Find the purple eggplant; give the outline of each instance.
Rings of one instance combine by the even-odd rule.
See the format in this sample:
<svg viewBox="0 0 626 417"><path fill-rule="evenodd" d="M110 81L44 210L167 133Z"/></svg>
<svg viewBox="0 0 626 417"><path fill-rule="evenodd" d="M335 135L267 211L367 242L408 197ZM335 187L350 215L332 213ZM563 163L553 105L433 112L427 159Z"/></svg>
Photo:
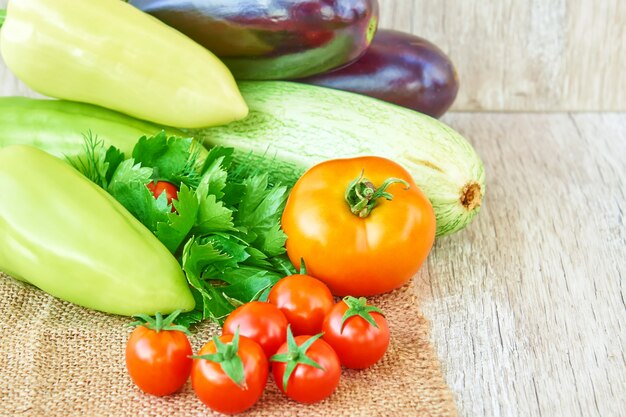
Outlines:
<svg viewBox="0 0 626 417"><path fill-rule="evenodd" d="M451 61L437 46L422 38L409 34L396 31L379 29L370 47L362 57L352 64L337 70L296 81L363 94L418 111L437 118L444 114L454 101L458 92L459 84L457 73Z"/></svg>
<svg viewBox="0 0 626 417"><path fill-rule="evenodd" d="M129 3L185 34L220 57L238 79L254 79L258 80L299 78L317 74L349 64L359 58L369 46L377 28L378 18L378 0L130 0Z"/></svg>

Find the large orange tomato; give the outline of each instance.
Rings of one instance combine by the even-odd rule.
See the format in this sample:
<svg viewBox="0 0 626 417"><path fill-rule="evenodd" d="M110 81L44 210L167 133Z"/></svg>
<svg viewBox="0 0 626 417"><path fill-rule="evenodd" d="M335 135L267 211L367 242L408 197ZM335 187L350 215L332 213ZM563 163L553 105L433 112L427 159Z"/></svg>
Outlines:
<svg viewBox="0 0 626 417"><path fill-rule="evenodd" d="M301 265L299 260L304 259L309 274L324 281L335 295L367 296L387 292L403 285L416 273L426 258L433 244L436 226L433 208L406 170L394 162L381 157L358 157L358 158L330 160L314 166L299 179L290 194L282 219L282 226L288 237L286 245L288 256L297 268Z"/></svg>

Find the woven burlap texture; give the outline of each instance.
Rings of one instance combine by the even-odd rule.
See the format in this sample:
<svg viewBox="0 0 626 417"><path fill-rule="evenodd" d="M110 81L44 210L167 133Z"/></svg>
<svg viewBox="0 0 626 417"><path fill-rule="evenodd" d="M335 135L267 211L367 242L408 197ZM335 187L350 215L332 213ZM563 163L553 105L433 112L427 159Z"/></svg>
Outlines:
<svg viewBox="0 0 626 417"><path fill-rule="evenodd" d="M131 330L126 325L131 319L91 311L56 299L33 287L0 274L0 416L116 416L208 416L215 415L194 396L190 382L177 394L164 398L145 395L134 386L126 373L124 359L125 343ZM409 284L401 289L372 300L385 311L390 325L392 340L387 353L381 362L369 369L360 371L344 370L338 389L328 400L312 405L302 405L289 400L280 393L270 376L264 395L254 407L242 415L253 416L418 416L448 417L457 415L452 396L442 377L440 366L429 340L429 324L419 312L413 285ZM215 325L206 323L197 328L191 341L195 352L219 330Z"/></svg>

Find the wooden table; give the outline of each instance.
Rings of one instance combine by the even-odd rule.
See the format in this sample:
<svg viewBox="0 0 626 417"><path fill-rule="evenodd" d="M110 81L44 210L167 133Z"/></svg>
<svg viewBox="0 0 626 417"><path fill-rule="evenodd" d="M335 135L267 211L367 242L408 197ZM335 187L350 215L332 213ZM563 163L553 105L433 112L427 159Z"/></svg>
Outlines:
<svg viewBox="0 0 626 417"><path fill-rule="evenodd" d="M423 289L421 303L433 326L432 335L448 382L456 397L460 414L464 416L626 416L626 369L624 355L626 344L626 318L624 302L626 259L626 114L524 114L457 113L447 115L444 120L469 138L484 159L488 178L487 194L482 213L466 231L438 240L427 264L416 278ZM33 95L0 64L0 95Z"/></svg>
<svg viewBox="0 0 626 417"><path fill-rule="evenodd" d="M449 383L456 396L461 416L626 416L626 314L624 300L626 269L626 114L523 114L457 113L443 119L471 140L484 160L488 179L486 201L481 214L468 230L438 241L422 276L424 292L423 309L432 322L434 340Z"/></svg>

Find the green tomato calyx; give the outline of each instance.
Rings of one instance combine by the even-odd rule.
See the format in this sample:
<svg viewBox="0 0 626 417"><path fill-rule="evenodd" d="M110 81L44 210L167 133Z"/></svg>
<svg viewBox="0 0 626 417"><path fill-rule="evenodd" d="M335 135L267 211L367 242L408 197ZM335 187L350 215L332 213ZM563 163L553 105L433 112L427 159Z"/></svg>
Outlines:
<svg viewBox="0 0 626 417"><path fill-rule="evenodd" d="M364 170L362 170L360 175L350 183L345 193L345 199L352 213L362 218L369 216L372 211L376 206L380 198L384 198L388 200L393 200L393 195L386 191L389 186L396 183L402 183L407 191L411 187L406 180L393 177L389 178L382 183L380 187L376 187L370 180L364 177Z"/></svg>
<svg viewBox="0 0 626 417"><path fill-rule="evenodd" d="M165 318L164 319L161 313L157 312L154 318L146 314L142 314L134 315L138 320L129 324L129 326L143 326L158 333L161 331L179 331L191 336L191 334L188 328L184 326L174 324L174 321L183 310L176 310Z"/></svg>
<svg viewBox="0 0 626 417"><path fill-rule="evenodd" d="M190 358L206 360L219 364L223 372L236 384L243 390L247 389L245 377L244 364L238 352L239 348L239 327L237 327L233 338L230 343L224 343L216 336L213 337L213 341L215 345L217 352L212 354L198 355L191 356Z"/></svg>
<svg viewBox="0 0 626 417"><path fill-rule="evenodd" d="M287 392L288 382L290 377L293 373L296 367L300 364L311 366L315 368L325 370L322 366L306 355L306 352L316 340L323 336L323 333L320 333L307 339L302 345L298 347L289 324L287 334L288 353L278 354L273 355L270 359L271 362L282 362L286 363L286 368L283 377L283 390Z"/></svg>
<svg viewBox="0 0 626 417"><path fill-rule="evenodd" d="M306 265L303 257L302 259L301 257L300 262L300 267L299 274L302 275L307 275L307 270Z"/></svg>
<svg viewBox="0 0 626 417"><path fill-rule="evenodd" d="M342 300L348 307L342 318L341 327L341 331L342 333L346 322L349 318L356 316L360 317L376 328L379 328L371 313L375 312L384 316L384 314L378 307L367 305L367 301L365 297L356 298L351 296L347 296Z"/></svg>

